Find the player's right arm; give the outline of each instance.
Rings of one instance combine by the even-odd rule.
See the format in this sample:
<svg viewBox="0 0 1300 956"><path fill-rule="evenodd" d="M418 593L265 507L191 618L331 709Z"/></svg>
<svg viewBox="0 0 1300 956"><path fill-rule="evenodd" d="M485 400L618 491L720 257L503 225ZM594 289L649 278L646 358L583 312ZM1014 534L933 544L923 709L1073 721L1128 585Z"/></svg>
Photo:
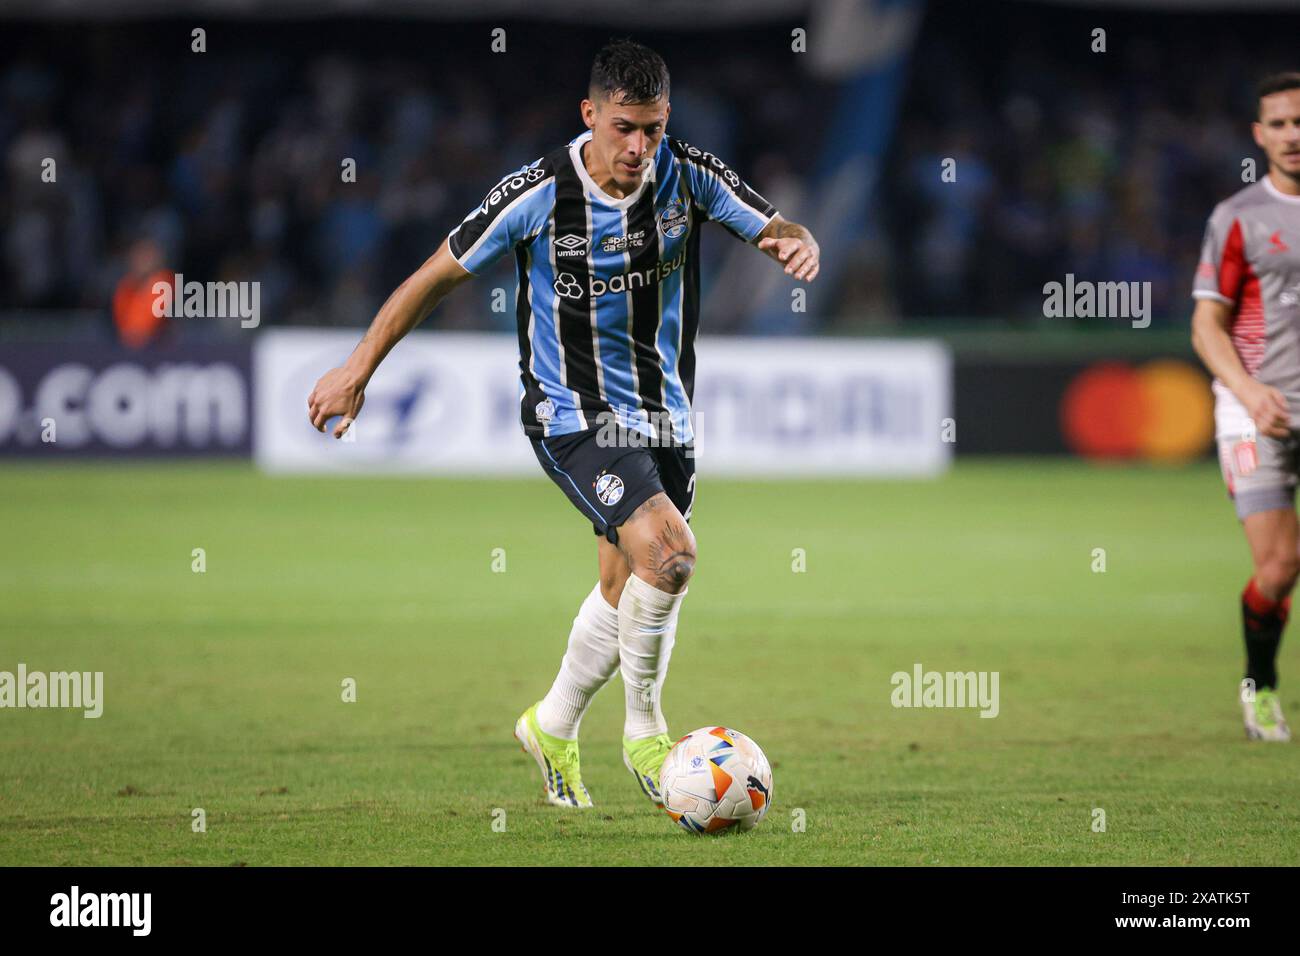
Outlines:
<svg viewBox="0 0 1300 956"><path fill-rule="evenodd" d="M1261 383L1247 372L1232 342L1229 330L1234 306L1214 298L1197 298L1192 320L1192 345L1204 364L1242 403L1260 433L1273 437L1285 437L1290 428L1290 417L1284 396L1278 389Z"/></svg>
<svg viewBox="0 0 1300 956"><path fill-rule="evenodd" d="M1233 203L1229 201L1218 205L1209 217L1193 286L1193 296L1196 301L1192 322L1192 344L1199 357L1216 378L1236 396L1252 419L1258 432L1273 437L1284 437L1289 430L1290 420L1284 396L1280 391L1258 381L1246 370L1229 332L1251 267L1246 258L1242 226Z"/></svg>
<svg viewBox="0 0 1300 956"><path fill-rule="evenodd" d="M449 292L472 276L452 255L445 239L436 252L392 293L376 315L367 331L347 361L320 378L308 399L309 417L314 427L323 432L327 421L336 416L343 416L332 432L335 438L341 438L364 404L366 386L380 363L400 340L420 323Z"/></svg>
<svg viewBox="0 0 1300 956"><path fill-rule="evenodd" d="M344 365L323 375L308 398L309 414L313 426L323 432L328 419L343 416L332 432L335 438L341 438L364 404L364 389L382 360L403 337L419 324L452 289L489 267L521 242L532 240L545 226L554 202L554 176L548 165L540 160L502 178L478 207L471 211L430 258L389 297L372 322L370 328Z"/></svg>

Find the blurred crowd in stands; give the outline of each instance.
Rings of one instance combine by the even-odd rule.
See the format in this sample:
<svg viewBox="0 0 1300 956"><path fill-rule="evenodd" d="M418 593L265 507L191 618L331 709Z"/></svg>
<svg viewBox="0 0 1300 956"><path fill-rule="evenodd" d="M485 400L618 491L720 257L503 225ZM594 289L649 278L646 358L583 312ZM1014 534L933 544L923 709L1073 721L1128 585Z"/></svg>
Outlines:
<svg viewBox="0 0 1300 956"><path fill-rule="evenodd" d="M964 17L932 18L916 52L886 181L878 194L886 225L890 306L909 319L986 316L1032 325L1061 324L1042 317L1044 283L1066 278L1151 283L1155 325L1185 326L1191 311L1190 289L1208 217L1215 204L1243 187L1244 160L1252 160L1255 177L1266 175L1266 164L1251 135L1256 83L1268 71L1300 68L1292 31L1277 29L1274 20L1239 14L1167 15L1068 10L1052 4L968 5ZM944 158L955 159L956 182L944 183L938 174Z"/></svg>
<svg viewBox="0 0 1300 956"><path fill-rule="evenodd" d="M265 324L364 325L393 288L428 255L499 177L582 131L577 108L589 63L548 60L556 45L517 43L510 68L492 74L482 26L421 23L402 31L265 24L209 33L207 53L190 53L189 25L124 25L71 32L63 45L54 26L30 27L35 44L11 44L0 64L0 152L7 177L0 194L0 308L7 316L29 309L100 309L126 342L148 341L166 329L148 319L143 291L172 269L206 281L258 280ZM1090 51L1085 16L1050 5L1011 5L1021 16L984 14L982 40L968 19L935 15L928 14L910 63L892 147L880 172L875 216L818 324L829 330L933 319L972 317L1041 325L1043 283L1065 278L1152 282L1156 323L1186 322L1188 291L1206 217L1215 202L1241 187L1242 160L1258 156L1249 134L1253 82L1266 67L1285 66L1292 38L1283 31L1255 39L1190 18L1131 17L1109 32L1107 53ZM742 43L716 44L702 33L664 50L674 71L672 135L707 145L770 196L770 183L792 180L816 157L820 90L797 70L774 71ZM439 309L429 324L444 329L512 329L513 315L489 308L492 287L513 288L513 264L507 258L488 281L469 285ZM706 246L705 278L726 244L720 231ZM50 158L58 189L36 175ZM356 182L344 182L343 159L356 160ZM939 175L947 158L955 159L955 183ZM588 30L593 51L608 33ZM741 316L724 329L747 331Z"/></svg>
<svg viewBox="0 0 1300 956"><path fill-rule="evenodd" d="M10 174L3 198L3 274L0 308L111 308L123 341L150 341L165 324L149 322L147 292L163 269L204 281L259 280L265 324L365 325L392 290L429 255L500 178L585 130L578 112L591 61L554 63L556 44L515 41L495 76L488 28L426 23L418 28L438 37L435 57L416 44L386 48L378 26L351 38L317 27L295 46L293 24L245 29L235 55L218 47L225 35L213 29L206 54L127 57L122 46L140 45L148 27L117 28L113 36L46 56L21 55L0 66L0 150ZM674 60L672 135L702 143L754 178L781 175L785 153L802 149L806 113L797 75L773 79L761 63L741 53L688 55L679 50ZM504 286L513 293L513 259L507 256L484 281L469 284L437 309L428 324L438 329L513 329L513 309L491 311L492 289ZM167 39L188 51L188 28L154 29L154 43ZM54 159L58 189L38 178L45 157ZM705 250L715 256L727 245L720 232ZM609 34L590 31L592 53ZM355 177L346 174L345 159L355 160ZM520 87L519 76L538 78Z"/></svg>

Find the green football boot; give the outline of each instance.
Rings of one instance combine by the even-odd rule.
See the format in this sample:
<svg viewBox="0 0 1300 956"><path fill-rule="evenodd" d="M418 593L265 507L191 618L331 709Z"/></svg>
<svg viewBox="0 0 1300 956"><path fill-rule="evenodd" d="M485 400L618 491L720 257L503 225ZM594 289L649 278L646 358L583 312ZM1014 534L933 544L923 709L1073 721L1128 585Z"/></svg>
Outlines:
<svg viewBox="0 0 1300 956"><path fill-rule="evenodd" d="M1256 691L1253 700L1249 699L1250 695L1244 691L1240 696L1247 739L1277 742L1285 742L1290 740L1290 731L1282 712L1277 692L1273 689L1263 688Z"/></svg>
<svg viewBox="0 0 1300 956"><path fill-rule="evenodd" d="M659 788L659 773L666 757L674 743L665 733L657 736L635 740L623 739L623 763L636 779L643 792L656 806L663 807L663 802Z"/></svg>
<svg viewBox="0 0 1300 956"><path fill-rule="evenodd" d="M519 717L515 726L514 735L523 750L535 760L542 774L545 798L551 805L575 808L591 808L593 803L582 781L581 774L578 741L558 738L544 732L537 723L536 713L538 704L534 704Z"/></svg>

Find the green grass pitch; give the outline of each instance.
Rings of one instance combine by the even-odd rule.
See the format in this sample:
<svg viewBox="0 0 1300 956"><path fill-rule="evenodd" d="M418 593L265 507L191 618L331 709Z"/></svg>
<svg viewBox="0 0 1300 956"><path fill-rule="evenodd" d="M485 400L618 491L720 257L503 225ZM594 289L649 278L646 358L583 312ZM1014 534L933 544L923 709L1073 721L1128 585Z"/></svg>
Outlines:
<svg viewBox="0 0 1300 956"><path fill-rule="evenodd" d="M1247 744L1234 697L1242 660L1238 596L1248 574L1247 551L1212 464L1171 470L1012 460L960 464L939 481L741 482L701 479L694 521L700 551L663 700L674 735L719 722L753 735L774 763L775 802L752 834L694 839L645 802L621 764L622 685L601 692L583 726L584 775L597 807L585 814L544 806L535 769L510 737L514 718L549 687L577 607L596 579L594 535L543 476L525 480L269 479L245 464L6 466L0 472L0 669L104 671L105 715L92 721L71 710L0 710L0 864L905 864L1300 864L1300 745ZM1000 672L1000 713L892 708L890 675L920 662L927 670ZM1294 635L1282 647L1283 703L1300 720L1300 653ZM192 549L206 549L206 573L192 572ZM192 809L205 810L207 833L192 832ZM357 702L342 701L343 679L356 679ZM806 572L792 572L793 549L805 549ZM1094 548L1105 548L1105 573L1093 572ZM1106 832L1093 832L1094 808L1105 810ZM492 571L495 548L505 549L505 573Z"/></svg>

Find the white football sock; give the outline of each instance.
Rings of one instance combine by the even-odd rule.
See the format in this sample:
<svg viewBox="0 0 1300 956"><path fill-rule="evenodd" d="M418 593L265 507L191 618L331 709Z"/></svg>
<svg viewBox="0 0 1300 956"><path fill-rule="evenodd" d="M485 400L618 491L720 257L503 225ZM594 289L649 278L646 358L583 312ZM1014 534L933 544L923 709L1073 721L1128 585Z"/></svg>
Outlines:
<svg viewBox="0 0 1300 956"><path fill-rule="evenodd" d="M688 589L676 594L662 591L633 574L624 586L618 608L618 623L621 672L625 688L626 713L624 735L634 740L668 732L660 706L660 698L674 642L680 605Z"/></svg>
<svg viewBox="0 0 1300 956"><path fill-rule="evenodd" d="M573 622L566 652L552 686L537 708L538 724L544 732L565 739L577 739L582 717L596 692L610 680L619 666L619 613L602 597L599 582L584 601Z"/></svg>

